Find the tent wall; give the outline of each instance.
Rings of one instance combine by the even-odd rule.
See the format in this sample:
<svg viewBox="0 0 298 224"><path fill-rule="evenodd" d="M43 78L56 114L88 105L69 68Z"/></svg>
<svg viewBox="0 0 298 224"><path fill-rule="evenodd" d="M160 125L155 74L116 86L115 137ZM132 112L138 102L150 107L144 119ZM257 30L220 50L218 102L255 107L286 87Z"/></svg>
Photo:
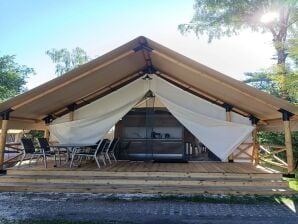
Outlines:
<svg viewBox="0 0 298 224"><path fill-rule="evenodd" d="M249 119L234 113L232 122L225 122L225 110L220 107L180 89L159 77L153 76L151 81L147 80L139 79L104 97L76 111L74 121L70 121L67 115L57 119L50 127L53 139L65 143L94 143L104 136L108 130L134 106L142 99L147 91L151 90L156 96L182 124L207 146L211 151L224 161L228 156L240 143L246 139L253 129L249 124Z"/></svg>

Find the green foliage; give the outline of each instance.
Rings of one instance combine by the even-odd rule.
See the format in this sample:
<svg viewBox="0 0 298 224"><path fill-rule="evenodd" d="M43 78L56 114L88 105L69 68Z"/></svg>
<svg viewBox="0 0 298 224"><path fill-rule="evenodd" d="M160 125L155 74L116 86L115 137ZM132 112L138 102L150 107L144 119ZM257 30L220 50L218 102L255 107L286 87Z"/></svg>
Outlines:
<svg viewBox="0 0 298 224"><path fill-rule="evenodd" d="M298 72L291 69L287 70L287 75L285 76L276 69L279 66L275 66L269 69L259 72L250 73L246 73L246 78L244 82L252 86L277 97L283 98L282 91L286 91L286 100L294 104L298 104Z"/></svg>
<svg viewBox="0 0 298 224"><path fill-rule="evenodd" d="M4 101L8 99L25 91L26 78L31 74L35 73L33 69L28 67L24 65L19 65L19 64L15 62L15 56L13 55L5 55L1 57L0 58L0 102Z"/></svg>
<svg viewBox="0 0 298 224"><path fill-rule="evenodd" d="M71 51L68 50L64 48L59 50L55 49L48 50L47 49L46 54L51 58L52 62L56 64L56 68L55 72L58 76L62 75L67 72L89 61L90 59L87 55L87 53L82 49L78 47L77 47Z"/></svg>
<svg viewBox="0 0 298 224"><path fill-rule="evenodd" d="M260 71L262 72L246 73L245 74L246 78L244 81L244 83L250 84L252 86L270 94L275 96L279 96L279 91L277 83L276 83L273 81L268 73L268 71Z"/></svg>
<svg viewBox="0 0 298 224"><path fill-rule="evenodd" d="M239 34L240 31L246 28L250 28L253 31L270 32L274 35L280 35L279 31L283 28L289 28L290 33L294 32L297 24L297 8L298 10L297 0L249 0L251 1L243 0L195 0L193 17L189 23L179 25L178 28L182 34L192 31L198 36L207 35L210 43L214 38L218 39L224 36L230 36ZM279 12L281 17L269 23L262 23L261 18L264 14L269 12ZM284 24L281 22L287 22Z"/></svg>
<svg viewBox="0 0 298 224"><path fill-rule="evenodd" d="M288 74L285 80L285 85L289 95L290 99L290 101L296 104L298 104L298 71L294 71L296 72L290 72L292 73Z"/></svg>
<svg viewBox="0 0 298 224"><path fill-rule="evenodd" d="M293 38L288 41L288 47L287 45L288 50L288 53L291 59L294 61L296 68L298 68L298 38Z"/></svg>
<svg viewBox="0 0 298 224"><path fill-rule="evenodd" d="M258 132L258 140L260 144L268 144L281 145L285 145L284 139L284 133L278 132L277 133L273 132ZM294 158L297 162L298 158L298 131L294 131L293 133L292 131L292 144L293 148Z"/></svg>

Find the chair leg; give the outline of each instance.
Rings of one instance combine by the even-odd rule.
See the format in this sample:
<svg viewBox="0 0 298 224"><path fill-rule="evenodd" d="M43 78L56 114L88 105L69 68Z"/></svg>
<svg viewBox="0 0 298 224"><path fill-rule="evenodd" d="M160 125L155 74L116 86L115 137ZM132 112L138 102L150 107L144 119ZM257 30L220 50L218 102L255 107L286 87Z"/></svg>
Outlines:
<svg viewBox="0 0 298 224"><path fill-rule="evenodd" d="M18 167L19 169L23 161L26 156L26 153L24 153L21 158L18 165Z"/></svg>
<svg viewBox="0 0 298 224"><path fill-rule="evenodd" d="M36 162L37 165L38 163L38 162L41 157L37 157Z"/></svg>
<svg viewBox="0 0 298 224"><path fill-rule="evenodd" d="M29 160L29 164L28 162L29 168L31 166L31 162L34 156L35 155L31 155L30 159Z"/></svg>
<svg viewBox="0 0 298 224"><path fill-rule="evenodd" d="M111 154L111 155L114 160L114 161L118 161L117 160L114 153Z"/></svg>
<svg viewBox="0 0 298 224"><path fill-rule="evenodd" d="M97 157L95 155L94 158L97 164L98 168L100 168L100 164Z"/></svg>
<svg viewBox="0 0 298 224"><path fill-rule="evenodd" d="M99 158L102 158L102 160L104 164L105 167L106 165L105 159L104 155L100 155Z"/></svg>
<svg viewBox="0 0 298 224"><path fill-rule="evenodd" d="M76 151L77 150L74 150L72 156L70 164L70 168L72 168L73 162L75 157Z"/></svg>
<svg viewBox="0 0 298 224"><path fill-rule="evenodd" d="M45 168L47 168L47 158L44 151L43 151L44 165Z"/></svg>
<svg viewBox="0 0 298 224"><path fill-rule="evenodd" d="M54 154L54 167L57 167L57 161L56 154Z"/></svg>
<svg viewBox="0 0 298 224"><path fill-rule="evenodd" d="M59 166L61 166L61 160L60 149L58 147L57 151L58 149L57 153L58 151L59 162Z"/></svg>
<svg viewBox="0 0 298 224"><path fill-rule="evenodd" d="M112 163L110 158L107 152L105 155L105 159L106 157L107 159L111 165L111 163Z"/></svg>

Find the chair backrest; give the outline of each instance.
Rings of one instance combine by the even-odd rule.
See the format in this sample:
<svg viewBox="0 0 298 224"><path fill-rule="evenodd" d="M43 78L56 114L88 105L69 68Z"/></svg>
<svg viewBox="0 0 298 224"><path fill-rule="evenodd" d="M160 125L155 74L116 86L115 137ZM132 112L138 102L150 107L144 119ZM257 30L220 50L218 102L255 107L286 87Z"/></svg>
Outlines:
<svg viewBox="0 0 298 224"><path fill-rule="evenodd" d="M41 148L45 151L50 151L50 148L48 140L45 138L38 138L38 142L40 147Z"/></svg>
<svg viewBox="0 0 298 224"><path fill-rule="evenodd" d="M28 138L23 138L22 137L21 142L26 153L34 153L35 151L35 149L32 139Z"/></svg>
<svg viewBox="0 0 298 224"><path fill-rule="evenodd" d="M109 147L109 151L112 152L114 152L117 145L119 141L119 140L120 139L117 138L113 139Z"/></svg>
<svg viewBox="0 0 298 224"><path fill-rule="evenodd" d="M103 151L106 146L108 140L107 139L103 139L101 140L100 140L94 153L96 154L94 155L98 155L101 151Z"/></svg>

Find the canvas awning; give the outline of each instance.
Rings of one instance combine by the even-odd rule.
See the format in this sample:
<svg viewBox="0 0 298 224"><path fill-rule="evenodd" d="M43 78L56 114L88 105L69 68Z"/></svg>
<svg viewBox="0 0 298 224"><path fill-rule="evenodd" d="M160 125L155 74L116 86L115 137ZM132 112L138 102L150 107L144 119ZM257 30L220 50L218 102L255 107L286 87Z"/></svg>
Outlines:
<svg viewBox="0 0 298 224"><path fill-rule="evenodd" d="M69 105L73 105L77 108L84 106L120 88L144 75L146 73L153 73L184 90L218 105L229 104L233 106L233 111L245 116L252 115L263 121L262 124L269 128L271 121L281 121L281 114L278 110L283 109L297 115L292 117L293 121L297 120L298 108L281 99L279 99L227 76L175 52L145 37L139 37L118 48L84 65L27 92L0 104L0 112L3 111L11 110L11 117L13 128L19 128L30 127L41 128L43 124L43 118L49 115L55 117L59 117L69 112Z"/></svg>

